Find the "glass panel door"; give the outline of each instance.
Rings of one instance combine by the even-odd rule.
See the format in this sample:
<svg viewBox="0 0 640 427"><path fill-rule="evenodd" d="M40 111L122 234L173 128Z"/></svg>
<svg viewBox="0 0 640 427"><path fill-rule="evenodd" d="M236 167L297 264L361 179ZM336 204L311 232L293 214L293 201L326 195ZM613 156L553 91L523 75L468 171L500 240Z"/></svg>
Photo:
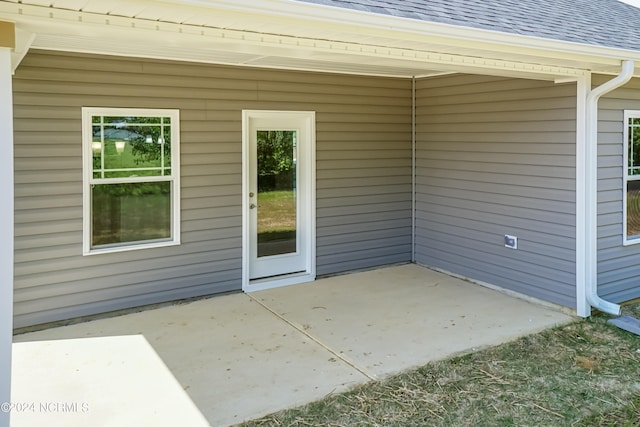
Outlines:
<svg viewBox="0 0 640 427"><path fill-rule="evenodd" d="M296 166L297 134L296 130L258 130L256 134L257 168L257 243L257 258L298 252L297 238L298 230L297 217L297 170Z"/></svg>
<svg viewBox="0 0 640 427"><path fill-rule="evenodd" d="M311 112L243 110L243 164L244 169L243 192L245 199L243 203L243 290L249 291L313 280L315 275L315 114Z"/></svg>

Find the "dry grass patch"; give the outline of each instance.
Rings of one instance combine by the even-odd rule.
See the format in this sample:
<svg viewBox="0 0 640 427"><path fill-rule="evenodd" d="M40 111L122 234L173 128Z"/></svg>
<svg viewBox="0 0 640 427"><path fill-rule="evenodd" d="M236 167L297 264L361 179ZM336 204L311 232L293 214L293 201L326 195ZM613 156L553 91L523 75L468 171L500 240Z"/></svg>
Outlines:
<svg viewBox="0 0 640 427"><path fill-rule="evenodd" d="M302 407L283 411L245 424L245 426L425 426L626 426L640 426L640 337L606 324L607 316L596 316L532 335L499 346L437 362L376 382L367 383L348 392L334 395ZM639 304L625 309L626 314L640 316Z"/></svg>

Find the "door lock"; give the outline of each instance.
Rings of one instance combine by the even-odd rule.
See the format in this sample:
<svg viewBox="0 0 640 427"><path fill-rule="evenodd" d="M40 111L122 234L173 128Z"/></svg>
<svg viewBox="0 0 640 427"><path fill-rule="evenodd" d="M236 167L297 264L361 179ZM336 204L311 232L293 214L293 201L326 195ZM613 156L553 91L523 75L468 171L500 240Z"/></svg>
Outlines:
<svg viewBox="0 0 640 427"><path fill-rule="evenodd" d="M254 197L254 193L252 192L250 192L249 195L249 197Z"/></svg>
<svg viewBox="0 0 640 427"><path fill-rule="evenodd" d="M256 205L252 203L252 204L249 205L250 209L255 209L256 207Z"/></svg>

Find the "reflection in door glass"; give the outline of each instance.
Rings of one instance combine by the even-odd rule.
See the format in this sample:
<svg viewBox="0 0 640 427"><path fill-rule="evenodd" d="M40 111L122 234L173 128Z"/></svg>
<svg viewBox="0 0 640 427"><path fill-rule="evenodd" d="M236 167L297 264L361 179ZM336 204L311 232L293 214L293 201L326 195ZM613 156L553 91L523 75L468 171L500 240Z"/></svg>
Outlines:
<svg viewBox="0 0 640 427"><path fill-rule="evenodd" d="M293 253L297 252L296 171L296 131L257 131L258 206L257 219L258 245L257 256L262 257L282 254Z"/></svg>

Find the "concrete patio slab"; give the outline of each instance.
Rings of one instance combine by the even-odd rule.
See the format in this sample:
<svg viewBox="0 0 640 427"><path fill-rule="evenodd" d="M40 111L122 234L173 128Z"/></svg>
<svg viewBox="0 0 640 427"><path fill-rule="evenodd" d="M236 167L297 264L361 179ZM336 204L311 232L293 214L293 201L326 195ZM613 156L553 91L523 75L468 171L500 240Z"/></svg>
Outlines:
<svg viewBox="0 0 640 427"><path fill-rule="evenodd" d="M140 426L169 427L180 425L195 427L205 427L210 425L155 352L143 337L139 335L14 343L12 394L11 423L12 427L43 426L51 427L118 426Z"/></svg>
<svg viewBox="0 0 640 427"><path fill-rule="evenodd" d="M571 320L571 316L550 308L523 300L416 265L404 265L328 278L312 283L257 292L251 295L266 306L326 346L373 378L379 378L458 353L497 344Z"/></svg>
<svg viewBox="0 0 640 427"><path fill-rule="evenodd" d="M229 425L318 399L330 393L344 390L359 384L457 353L502 342L571 320L569 315L414 265L405 265L323 279L312 283L245 294L228 295L18 335L14 338L14 386L21 401L33 401L38 396L30 393L40 383L31 373L47 360L47 354L32 349L52 344L52 340L69 340L64 345L77 343L72 356L51 359L46 373L50 400L80 399L96 378L104 378L103 366L128 362L131 350L90 352L82 346L99 336L118 341L136 335L148 342L161 363L153 366L166 365L177 382L185 397L189 397L212 426ZM127 378L113 374L112 385L119 390L135 390L143 381L146 387L162 389L171 382L164 377L140 379L134 375ZM102 393L99 406L88 406L116 414L124 409L114 392ZM108 417L84 425L101 426L127 426ZM198 425L181 422L166 424L140 420L133 425ZM18 427L54 425L41 420ZM76 375L65 374L79 367L90 367Z"/></svg>
<svg viewBox="0 0 640 427"><path fill-rule="evenodd" d="M211 425L227 425L264 415L280 408L304 403L318 399L332 392L344 390L367 380L365 376L339 360L326 350L243 294L236 294L120 316L15 336L15 342L94 337L116 337L135 334L143 335L166 365ZM24 358L17 347L15 362L18 367L14 382L18 387L36 387L32 377L21 374L40 362L35 358ZM59 389L51 398L67 399L69 388L84 388L91 383L91 376L77 376L71 384L64 376L57 377ZM135 386L136 378L126 379L114 377L115 386L125 389ZM86 355L88 359L98 358L104 363L111 362L113 355L108 352L100 356L92 353ZM139 424L105 423L99 424L84 424L95 426L143 425ZM111 395L104 394L104 406L112 399ZM120 410L115 398L112 408L114 413ZM152 425L192 425L187 423L151 424ZM70 362L71 366L60 366L61 370L73 368L76 362ZM20 399L30 399L29 394L22 394ZM29 424L34 427L48 424Z"/></svg>

